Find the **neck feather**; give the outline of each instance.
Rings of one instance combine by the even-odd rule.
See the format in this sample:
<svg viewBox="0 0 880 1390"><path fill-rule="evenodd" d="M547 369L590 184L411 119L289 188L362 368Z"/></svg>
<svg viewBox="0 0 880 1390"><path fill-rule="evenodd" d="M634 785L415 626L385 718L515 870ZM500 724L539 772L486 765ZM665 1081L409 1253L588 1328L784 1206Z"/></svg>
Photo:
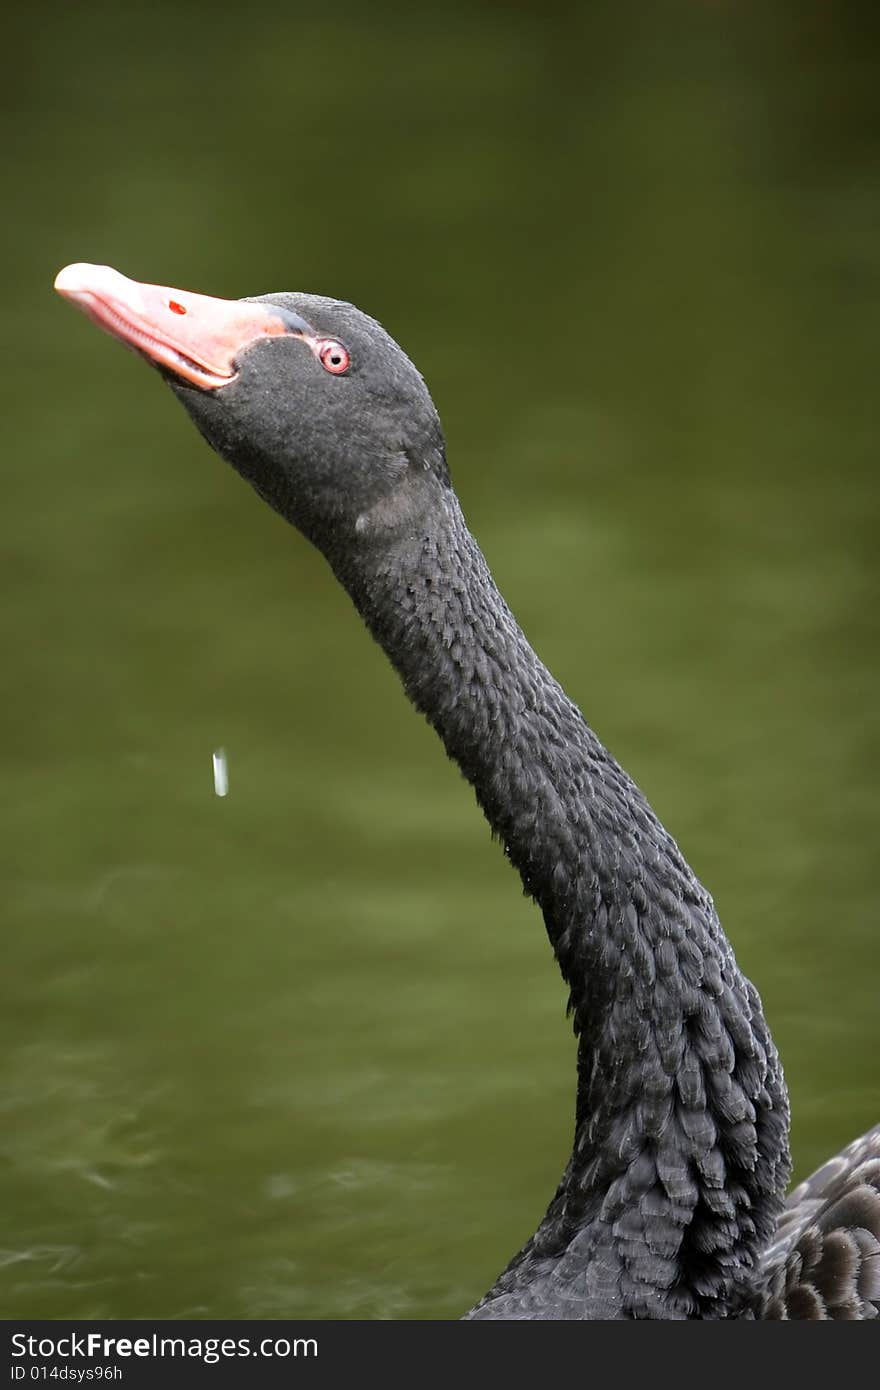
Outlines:
<svg viewBox="0 0 880 1390"><path fill-rule="evenodd" d="M425 714L471 785L496 837L542 911L551 943L567 985L579 1047L574 1151L545 1221L483 1302L502 1300L565 1256L598 1315L703 1316L726 1312L742 1298L759 1249L774 1229L788 1175L787 1098L777 1056L755 990L739 971L710 898L641 794L537 657L500 595L451 491L446 491L429 524L388 550L368 550L337 570L370 628L393 662L413 703Z"/></svg>

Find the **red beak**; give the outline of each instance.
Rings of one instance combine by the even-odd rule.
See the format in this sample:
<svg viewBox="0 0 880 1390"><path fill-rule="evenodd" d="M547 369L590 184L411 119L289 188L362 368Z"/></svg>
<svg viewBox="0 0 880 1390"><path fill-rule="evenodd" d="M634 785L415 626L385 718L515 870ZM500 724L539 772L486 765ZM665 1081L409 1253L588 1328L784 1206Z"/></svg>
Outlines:
<svg viewBox="0 0 880 1390"><path fill-rule="evenodd" d="M107 266L76 263L62 269L55 280L55 289L110 333L154 363L162 365L181 378L203 389L217 389L232 382L237 375L236 357L259 338L289 334L311 336L311 327L292 313L269 305L225 300L176 289L136 282Z"/></svg>

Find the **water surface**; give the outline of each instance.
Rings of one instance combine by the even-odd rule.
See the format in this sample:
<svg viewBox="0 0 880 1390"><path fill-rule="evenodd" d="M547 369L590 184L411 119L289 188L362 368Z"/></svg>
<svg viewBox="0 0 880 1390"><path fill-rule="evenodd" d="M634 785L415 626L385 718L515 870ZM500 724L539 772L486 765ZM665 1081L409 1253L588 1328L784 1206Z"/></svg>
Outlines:
<svg viewBox="0 0 880 1390"><path fill-rule="evenodd" d="M42 6L6 21L17 68L4 85L6 189L18 234L6 267L3 706L4 967L0 1005L0 1310L6 1317L445 1317L465 1310L536 1226L569 1153L575 1050L539 913L525 901L462 783L319 558L208 451L156 376L51 296L53 273L68 260L108 261L135 277L231 296L298 288L349 297L382 320L424 370L446 424L452 470L469 520L530 639L649 797L713 894L743 966L758 984L788 1072L798 1174L878 1119L878 740L876 352L880 285L876 16L857 4L472 7L210 7L151 4ZM228 750L230 795L213 795L211 756Z"/></svg>

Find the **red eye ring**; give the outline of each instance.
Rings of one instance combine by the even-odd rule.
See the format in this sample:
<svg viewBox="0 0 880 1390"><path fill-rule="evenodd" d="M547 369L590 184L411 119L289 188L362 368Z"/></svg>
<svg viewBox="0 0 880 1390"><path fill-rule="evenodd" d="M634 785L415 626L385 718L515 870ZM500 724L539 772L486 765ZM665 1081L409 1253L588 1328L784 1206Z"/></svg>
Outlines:
<svg viewBox="0 0 880 1390"><path fill-rule="evenodd" d="M317 354L320 361L325 370L334 375L341 375L348 371L350 364L350 355L347 348L337 340L328 339L320 343Z"/></svg>

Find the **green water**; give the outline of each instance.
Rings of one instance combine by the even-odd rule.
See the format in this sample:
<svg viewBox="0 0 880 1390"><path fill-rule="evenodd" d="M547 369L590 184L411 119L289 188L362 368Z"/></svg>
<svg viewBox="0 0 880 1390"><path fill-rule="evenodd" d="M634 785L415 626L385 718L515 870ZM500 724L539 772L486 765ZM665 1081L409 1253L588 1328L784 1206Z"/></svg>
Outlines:
<svg viewBox="0 0 880 1390"><path fill-rule="evenodd" d="M132 276L228 296L300 288L351 298L384 321L424 370L446 424L452 470L469 520L530 639L649 797L714 895L743 966L758 984L788 1072L799 1174L878 1118L878 501L876 387L880 272L876 10L850 3L539 6L188 6L38 5L4 21L12 69L3 82L7 251L4 290L3 921L0 1014L0 1315L38 1317L445 1317L467 1308L536 1225L568 1156L575 1074L563 993L537 911L524 901L462 782L404 696L322 561L209 452L156 376L50 294L54 271L70 260L108 261ZM210 754L228 749L231 794L214 797Z"/></svg>

